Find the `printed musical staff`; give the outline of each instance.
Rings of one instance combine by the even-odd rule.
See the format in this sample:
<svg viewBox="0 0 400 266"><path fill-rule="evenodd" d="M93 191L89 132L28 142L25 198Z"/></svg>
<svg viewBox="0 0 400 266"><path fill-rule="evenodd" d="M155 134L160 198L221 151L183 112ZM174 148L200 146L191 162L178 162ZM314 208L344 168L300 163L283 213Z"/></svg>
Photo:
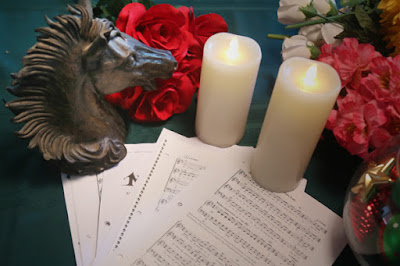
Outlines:
<svg viewBox="0 0 400 266"><path fill-rule="evenodd" d="M161 197L158 202L156 210L157 212L164 205L168 204L174 197L176 195L186 187L192 183L206 167L200 164L197 159L188 157L184 158L179 157L176 160L173 168L171 172L164 188L163 193Z"/></svg>

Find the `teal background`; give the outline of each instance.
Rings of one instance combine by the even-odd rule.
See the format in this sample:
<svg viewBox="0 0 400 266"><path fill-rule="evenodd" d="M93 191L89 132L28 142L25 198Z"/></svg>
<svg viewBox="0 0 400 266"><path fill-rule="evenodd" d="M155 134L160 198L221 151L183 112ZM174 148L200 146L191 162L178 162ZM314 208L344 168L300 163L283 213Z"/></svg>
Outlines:
<svg viewBox="0 0 400 266"><path fill-rule="evenodd" d="M50 167L42 158L39 151L27 149L28 141L16 138L12 133L21 127L10 122L11 112L0 103L0 265L74 265L75 262L59 170ZM266 37L268 33L288 34L283 25L277 23L276 11L278 7L278 0L203 0L201 1L156 1L156 3L167 2L174 5L194 6L195 16L212 12L220 14L227 22L230 32L251 37L259 43L263 55L244 138L239 144L255 146L259 134L281 60L281 40L271 40ZM76 3L72 0L8 1L1 1L0 13L0 99L7 101L14 97L5 90L11 81L9 74L21 70L21 58L25 55L25 51L35 43L35 28L45 26L44 14L51 18L59 14L67 13L66 5ZM308 179L307 192L322 203L341 216L346 188L351 177L361 160L350 155L336 143L330 132L324 132L304 176ZM130 123L127 143L155 142L163 127L167 128L189 137L194 135L194 123L196 104L195 99L188 111L173 117L164 123L146 124ZM358 264L347 246L334 265L353 265Z"/></svg>

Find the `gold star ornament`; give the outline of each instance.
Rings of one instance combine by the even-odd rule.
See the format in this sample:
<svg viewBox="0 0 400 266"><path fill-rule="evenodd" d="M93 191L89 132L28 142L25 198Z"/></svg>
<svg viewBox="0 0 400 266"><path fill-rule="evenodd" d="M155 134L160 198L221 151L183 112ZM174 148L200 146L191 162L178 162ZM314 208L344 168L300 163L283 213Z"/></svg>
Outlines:
<svg viewBox="0 0 400 266"><path fill-rule="evenodd" d="M362 193L360 194L362 202L367 202L373 198L377 191L378 186L386 184L390 184L394 182L389 176L391 171L395 165L396 159L393 157L381 164L373 166L367 169L363 174L356 185L352 187L351 191L355 194Z"/></svg>

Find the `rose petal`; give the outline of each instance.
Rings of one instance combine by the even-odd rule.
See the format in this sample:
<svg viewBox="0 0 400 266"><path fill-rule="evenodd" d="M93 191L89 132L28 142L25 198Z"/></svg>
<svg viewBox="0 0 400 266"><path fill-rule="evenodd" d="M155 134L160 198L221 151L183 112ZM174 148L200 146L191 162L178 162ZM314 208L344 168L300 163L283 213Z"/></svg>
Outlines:
<svg viewBox="0 0 400 266"><path fill-rule="evenodd" d="M140 96L143 91L143 88L139 86L135 86L137 87L132 87L124 89L122 92L123 99L121 102L121 108L125 109L123 110L128 110L133 106L137 104L138 103L136 103Z"/></svg>
<svg viewBox="0 0 400 266"><path fill-rule="evenodd" d="M177 9L184 15L185 19L185 23L184 26L181 27L182 30L194 33L195 29L195 27L194 22L195 18L192 6L189 8L185 6L182 6Z"/></svg>
<svg viewBox="0 0 400 266"><path fill-rule="evenodd" d="M188 76L182 76L182 78L178 81L180 82L175 85L177 91L179 95L179 101L175 108L174 112L177 113L181 113L187 110L190 105L192 101L193 95L196 90L196 88L192 83Z"/></svg>
<svg viewBox="0 0 400 266"><path fill-rule="evenodd" d="M195 18L195 32L194 36L199 42L203 48L204 44L208 38L216 33L221 32L226 32L228 31L228 27L225 21L220 15L213 13L211 14L207 14L199 16L200 17Z"/></svg>
<svg viewBox="0 0 400 266"><path fill-rule="evenodd" d="M105 98L112 104L116 106L119 106L123 98L122 93L120 92L118 92L113 94L107 95L105 95Z"/></svg>
<svg viewBox="0 0 400 266"><path fill-rule="evenodd" d="M175 108L179 100L179 97L177 92L172 88L163 88L165 89L161 89L161 92L156 94L152 94L153 97L150 98L151 106L152 104L152 109L154 113L159 120L164 121L173 115L174 113Z"/></svg>
<svg viewBox="0 0 400 266"><path fill-rule="evenodd" d="M126 5L125 5L121 11L120 12L118 17L116 21L116 26L120 31L124 32L133 37L135 37L135 28L137 24L137 23L146 12L146 8L142 4L138 3L130 3Z"/></svg>
<svg viewBox="0 0 400 266"><path fill-rule="evenodd" d="M186 23L186 19L183 13L179 10L169 4L158 4L148 8L150 9L146 12L145 16L143 16L141 21L139 21L140 24L145 25L149 23L154 23L154 21L157 21L157 23L164 23L164 21L166 21L170 23L173 22L180 27L184 26Z"/></svg>

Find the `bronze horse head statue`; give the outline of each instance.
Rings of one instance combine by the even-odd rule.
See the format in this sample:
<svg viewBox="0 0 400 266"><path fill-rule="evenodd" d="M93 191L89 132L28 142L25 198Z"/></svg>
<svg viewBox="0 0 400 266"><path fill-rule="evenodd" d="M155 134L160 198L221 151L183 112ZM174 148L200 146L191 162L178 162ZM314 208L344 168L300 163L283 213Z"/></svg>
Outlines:
<svg viewBox="0 0 400 266"><path fill-rule="evenodd" d="M170 52L151 48L121 32L109 21L104 19L92 19L87 10L81 6L68 7L71 14L58 16L52 21L46 17L46 22L50 26L36 29L40 34L37 38L37 42L22 59L23 67L17 74L12 75L13 81L8 90L17 98L5 104L16 116L12 119L16 123L26 123L16 134L22 138L31 138L28 148L38 147L46 160L56 163L60 170L68 174L94 174L113 166L125 157L126 151L124 144L127 132L124 120L115 108L105 100L104 95L114 93L131 86L142 86L146 89L155 89L155 78L169 78L176 66L176 61Z"/></svg>

